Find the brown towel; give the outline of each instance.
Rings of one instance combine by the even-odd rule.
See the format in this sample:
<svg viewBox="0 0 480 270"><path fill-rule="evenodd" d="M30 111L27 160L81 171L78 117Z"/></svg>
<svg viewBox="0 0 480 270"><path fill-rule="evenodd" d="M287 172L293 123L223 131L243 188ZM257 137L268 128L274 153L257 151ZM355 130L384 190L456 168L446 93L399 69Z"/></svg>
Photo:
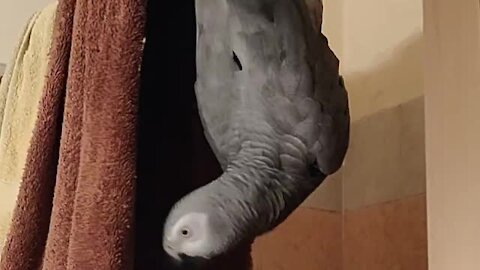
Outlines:
<svg viewBox="0 0 480 270"><path fill-rule="evenodd" d="M136 164L137 99L139 87L139 68L141 63L145 13L145 0L106 0L102 1L86 0L61 0L59 4L56 19L49 71L30 150L12 226L0 264L2 270L61 269L130 269L133 264L133 239L134 187Z"/></svg>

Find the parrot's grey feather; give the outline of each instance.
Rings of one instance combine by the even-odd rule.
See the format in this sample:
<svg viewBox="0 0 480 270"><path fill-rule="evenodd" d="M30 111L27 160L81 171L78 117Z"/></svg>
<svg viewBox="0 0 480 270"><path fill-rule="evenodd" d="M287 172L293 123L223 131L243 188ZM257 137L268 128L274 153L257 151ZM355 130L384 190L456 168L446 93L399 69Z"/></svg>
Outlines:
<svg viewBox="0 0 480 270"><path fill-rule="evenodd" d="M326 38L317 34L312 27L306 7L302 1L286 0L197 0L198 42L198 51L197 55L198 75L196 90L200 113L208 140L223 168L239 153L242 142L252 134L263 134L275 137L274 147L282 147L284 135L292 135L302 140L307 152L308 162L317 162L320 169L326 175L334 173L341 165L348 145L349 125L348 100L342 79L338 74L338 61L329 48ZM242 70L235 64L233 54L241 64Z"/></svg>

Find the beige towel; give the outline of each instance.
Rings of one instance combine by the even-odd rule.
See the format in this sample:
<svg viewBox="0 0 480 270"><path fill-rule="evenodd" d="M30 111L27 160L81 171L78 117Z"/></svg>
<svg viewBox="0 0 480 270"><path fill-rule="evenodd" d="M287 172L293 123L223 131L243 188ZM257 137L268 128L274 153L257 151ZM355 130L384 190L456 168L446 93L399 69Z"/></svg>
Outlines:
<svg viewBox="0 0 480 270"><path fill-rule="evenodd" d="M24 29L22 36L14 52L14 56L8 66L5 74L0 85L0 252L3 247L5 239L12 217L26 160L27 153L37 117L38 105L43 92L48 63L48 58L52 37L56 6L56 1L33 15Z"/></svg>

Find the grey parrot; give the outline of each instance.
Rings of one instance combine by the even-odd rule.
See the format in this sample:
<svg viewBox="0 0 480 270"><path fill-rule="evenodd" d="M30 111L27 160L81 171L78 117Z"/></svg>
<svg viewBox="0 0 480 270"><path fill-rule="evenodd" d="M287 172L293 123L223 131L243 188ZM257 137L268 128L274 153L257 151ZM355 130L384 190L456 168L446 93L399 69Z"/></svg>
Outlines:
<svg viewBox="0 0 480 270"><path fill-rule="evenodd" d="M327 39L314 29L305 3L301 0L196 0L197 32L197 79L195 87L199 111L207 139L222 167L224 172L218 179L186 195L173 206L164 225L163 238L163 249L173 258L181 262L186 258L199 258L207 260L230 251L241 243L252 240L278 226L318 187L327 176L337 171L342 165L349 143L350 120L348 98L342 77L338 73L338 60L329 48Z"/></svg>

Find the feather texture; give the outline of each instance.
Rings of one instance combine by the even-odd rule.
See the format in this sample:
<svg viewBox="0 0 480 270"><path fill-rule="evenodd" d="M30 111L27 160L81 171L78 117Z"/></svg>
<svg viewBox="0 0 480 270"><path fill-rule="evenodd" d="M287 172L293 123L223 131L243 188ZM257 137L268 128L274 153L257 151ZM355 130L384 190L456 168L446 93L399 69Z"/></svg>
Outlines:
<svg viewBox="0 0 480 270"><path fill-rule="evenodd" d="M175 235L171 228L184 216L194 213L205 213L212 225L209 229L209 239L196 251L189 250L189 255L209 258L223 252L246 240L253 238L274 228L289 216L322 182L325 178L340 168L348 148L350 119L347 93L342 80L338 73L338 60L330 49L326 38L314 29L305 4L302 0L196 0L197 24L197 76L196 89L197 103L207 139L225 171L219 178L187 195L173 207L165 226L165 233ZM170 243L166 241L167 250Z"/></svg>
<svg viewBox="0 0 480 270"><path fill-rule="evenodd" d="M287 154L291 154L307 163L316 162L321 172L327 175L334 173L341 165L348 146L350 121L348 107L348 97L341 78L338 74L338 60L329 48L326 38L317 34L312 25L306 6L302 1L289 0L197 0L198 42L197 64L198 68L198 76L196 91L200 113L209 142L224 167L240 153L242 142L260 134L272 137L272 147L279 147ZM299 155L300 149L285 147L286 143L285 136L295 136L306 152ZM239 61L242 68L238 69Z"/></svg>

